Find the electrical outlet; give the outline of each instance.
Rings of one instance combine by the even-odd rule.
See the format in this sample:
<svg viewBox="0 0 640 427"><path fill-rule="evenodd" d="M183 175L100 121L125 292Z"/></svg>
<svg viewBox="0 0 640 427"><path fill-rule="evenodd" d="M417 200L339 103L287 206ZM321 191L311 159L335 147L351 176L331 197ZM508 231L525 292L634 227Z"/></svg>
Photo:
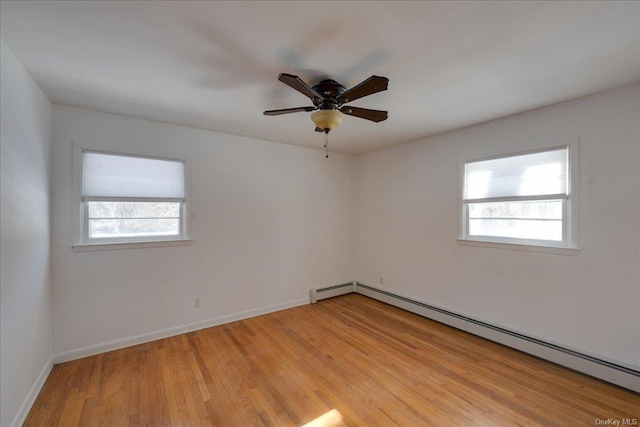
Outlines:
<svg viewBox="0 0 640 427"><path fill-rule="evenodd" d="M195 298L194 301L194 308L199 308L200 304L200 298Z"/></svg>

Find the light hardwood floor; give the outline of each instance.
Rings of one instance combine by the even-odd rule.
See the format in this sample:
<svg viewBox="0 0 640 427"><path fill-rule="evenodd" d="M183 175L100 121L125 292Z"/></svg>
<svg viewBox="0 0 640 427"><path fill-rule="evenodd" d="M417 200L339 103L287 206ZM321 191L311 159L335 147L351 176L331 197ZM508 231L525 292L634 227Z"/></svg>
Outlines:
<svg viewBox="0 0 640 427"><path fill-rule="evenodd" d="M352 294L308 305L65 363L55 366L26 421L25 426L169 426L205 425L241 427L259 425L292 426L312 425L421 426L490 426L533 425L556 426L596 425L597 419L640 419L640 395L359 295Z"/></svg>

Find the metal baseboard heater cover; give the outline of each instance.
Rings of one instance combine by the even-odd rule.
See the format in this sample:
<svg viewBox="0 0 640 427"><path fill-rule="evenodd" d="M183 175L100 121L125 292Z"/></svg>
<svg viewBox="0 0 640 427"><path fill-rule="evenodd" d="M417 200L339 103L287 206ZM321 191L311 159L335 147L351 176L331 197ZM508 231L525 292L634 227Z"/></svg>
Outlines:
<svg viewBox="0 0 640 427"><path fill-rule="evenodd" d="M351 282L342 284L318 289L312 289L310 292L310 302L313 304L320 300L351 293L356 291L357 282Z"/></svg>
<svg viewBox="0 0 640 427"><path fill-rule="evenodd" d="M514 331L475 319L380 289L358 282L354 282L329 287L311 290L310 299L312 304L320 300L354 292L380 301L490 340L592 376L640 393L640 370L633 367L609 361Z"/></svg>

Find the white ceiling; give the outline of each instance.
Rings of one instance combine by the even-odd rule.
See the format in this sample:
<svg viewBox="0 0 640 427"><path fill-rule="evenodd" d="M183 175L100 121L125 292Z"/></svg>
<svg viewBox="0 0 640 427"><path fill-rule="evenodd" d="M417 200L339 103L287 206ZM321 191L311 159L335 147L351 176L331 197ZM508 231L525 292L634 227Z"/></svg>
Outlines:
<svg viewBox="0 0 640 427"><path fill-rule="evenodd" d="M640 2L484 2L375 2L247 1L241 2L129 1L1 2L1 37L22 62L52 102L147 119L322 149L322 134L316 133L308 112L270 117L263 116L263 110L312 105L307 98L276 80L280 71L298 75L312 85L329 76L350 88L373 74L389 77L389 90L353 102L353 106L389 110L389 120L378 124L350 116L331 135L331 150L351 154L361 153L640 81Z"/></svg>

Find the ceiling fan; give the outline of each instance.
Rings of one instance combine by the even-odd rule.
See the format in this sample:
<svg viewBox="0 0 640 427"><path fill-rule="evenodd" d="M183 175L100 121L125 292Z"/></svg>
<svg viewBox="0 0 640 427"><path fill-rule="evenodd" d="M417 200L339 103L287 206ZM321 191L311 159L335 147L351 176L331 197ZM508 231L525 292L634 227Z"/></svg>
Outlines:
<svg viewBox="0 0 640 427"><path fill-rule="evenodd" d="M376 110L347 106L345 104L363 97L382 91L387 90L389 79L385 77L372 76L352 88L347 90L344 86L333 80L329 79L323 80L312 88L297 76L285 73L281 73L277 79L311 99L313 106L264 111L264 115L272 116L297 112L307 112L316 111L310 116L316 126L315 131L327 134L332 130L338 127L344 118L343 114L349 115L377 122L385 121L388 117L387 111Z"/></svg>

